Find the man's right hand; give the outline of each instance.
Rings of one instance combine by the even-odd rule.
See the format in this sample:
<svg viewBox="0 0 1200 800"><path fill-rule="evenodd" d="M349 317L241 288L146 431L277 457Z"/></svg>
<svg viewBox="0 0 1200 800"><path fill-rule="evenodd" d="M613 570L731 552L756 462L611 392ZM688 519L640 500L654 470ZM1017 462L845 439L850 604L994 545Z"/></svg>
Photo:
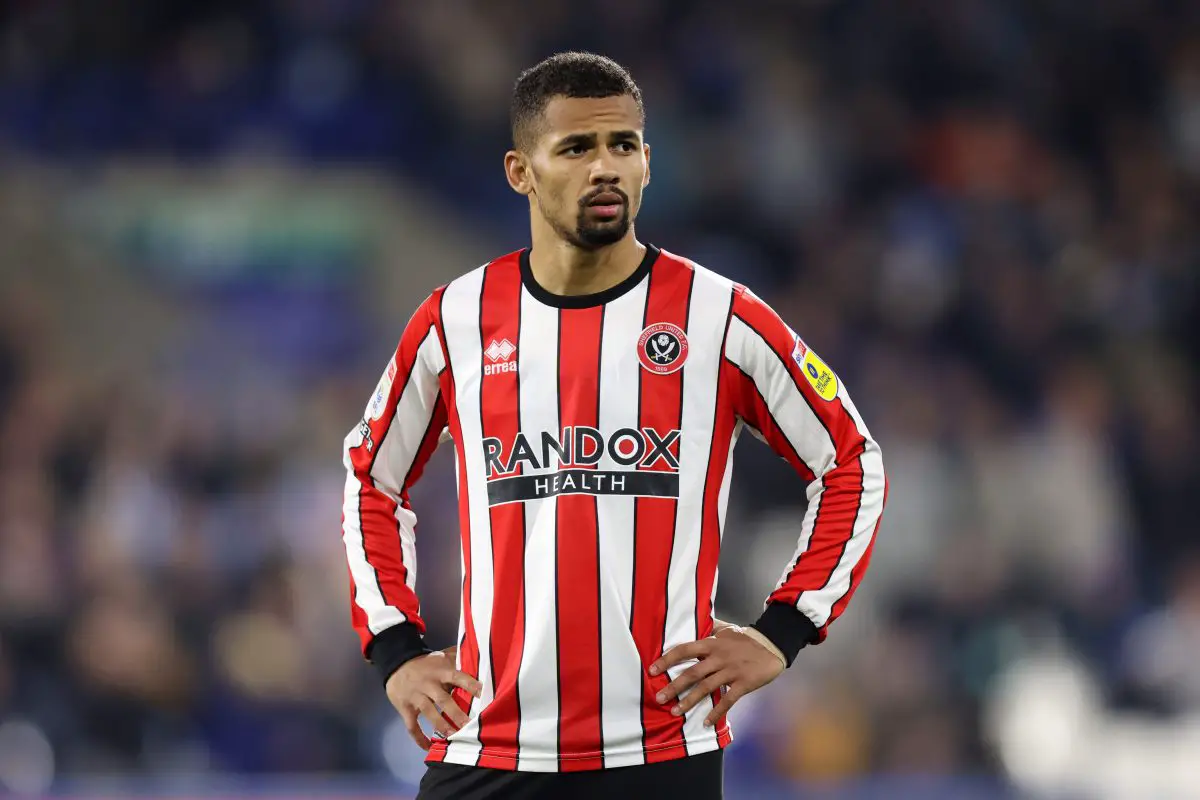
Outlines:
<svg viewBox="0 0 1200 800"><path fill-rule="evenodd" d="M387 696L402 718L411 737L424 750L429 750L431 743L420 726L418 716L424 716L442 736L448 736L468 722L467 715L449 693L456 686L479 698L483 687L477 679L455 668L456 647L411 659L405 663L386 681ZM439 709L450 719L449 723Z"/></svg>

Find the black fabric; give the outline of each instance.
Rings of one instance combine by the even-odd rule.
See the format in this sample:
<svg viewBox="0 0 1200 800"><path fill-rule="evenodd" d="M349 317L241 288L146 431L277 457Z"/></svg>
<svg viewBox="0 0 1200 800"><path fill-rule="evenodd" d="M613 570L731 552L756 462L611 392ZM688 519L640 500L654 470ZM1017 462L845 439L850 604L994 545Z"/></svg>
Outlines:
<svg viewBox="0 0 1200 800"><path fill-rule="evenodd" d="M638 800L642 798L686 798L690 800L721 800L723 796L723 751L718 751L652 764L589 771L544 773L515 771L442 763L429 763L416 800Z"/></svg>
<svg viewBox="0 0 1200 800"><path fill-rule="evenodd" d="M551 307L570 309L588 308L603 305L616 299L629 291L640 283L649 273L660 252L659 248L647 242L644 257L638 268L625 279L616 285L601 292L583 295L560 295L552 293L541 286L533 275L530 263L530 248L522 249L519 258L522 281L527 291L540 302Z"/></svg>
<svg viewBox="0 0 1200 800"><path fill-rule="evenodd" d="M818 630L808 617L791 605L780 603L770 603L756 622L752 626L778 647L784 656L788 667L790 667L801 649L807 645L818 642Z"/></svg>
<svg viewBox="0 0 1200 800"><path fill-rule="evenodd" d="M378 671L385 686L390 676L405 663L415 657L433 652L425 644L422 635L414 623L405 622L386 629L375 636L367 651L367 657Z"/></svg>

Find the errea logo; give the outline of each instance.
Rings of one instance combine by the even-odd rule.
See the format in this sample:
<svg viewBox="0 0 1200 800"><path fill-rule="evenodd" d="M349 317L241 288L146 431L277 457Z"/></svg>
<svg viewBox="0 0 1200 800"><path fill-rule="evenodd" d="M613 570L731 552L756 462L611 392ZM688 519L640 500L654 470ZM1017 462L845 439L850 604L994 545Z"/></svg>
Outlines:
<svg viewBox="0 0 1200 800"><path fill-rule="evenodd" d="M506 372L517 372L517 364L513 357L516 352L516 347L509 339L505 338L500 340L493 339L484 351L484 355L491 363L484 364L484 374L489 375Z"/></svg>

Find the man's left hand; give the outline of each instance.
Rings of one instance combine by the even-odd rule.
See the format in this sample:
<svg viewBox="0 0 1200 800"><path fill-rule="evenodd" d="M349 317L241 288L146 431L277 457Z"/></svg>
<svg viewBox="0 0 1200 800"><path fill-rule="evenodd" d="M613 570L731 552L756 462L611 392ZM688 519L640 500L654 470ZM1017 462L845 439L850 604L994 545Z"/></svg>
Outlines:
<svg viewBox="0 0 1200 800"><path fill-rule="evenodd" d="M710 638L675 646L650 666L651 676L663 673L670 667L692 659L700 660L681 674L656 696L657 702L665 704L686 694L672 709L673 714L681 716L722 686L730 687L705 720L705 725L712 726L742 697L773 681L785 668L779 658L761 644L733 627L719 628Z"/></svg>

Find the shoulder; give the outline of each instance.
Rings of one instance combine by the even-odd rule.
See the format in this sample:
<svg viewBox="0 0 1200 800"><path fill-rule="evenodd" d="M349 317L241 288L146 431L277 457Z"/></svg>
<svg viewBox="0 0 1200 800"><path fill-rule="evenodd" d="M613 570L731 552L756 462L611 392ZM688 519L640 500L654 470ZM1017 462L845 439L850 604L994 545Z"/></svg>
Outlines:
<svg viewBox="0 0 1200 800"><path fill-rule="evenodd" d="M479 308L479 302L485 278L498 273L520 273L520 256L523 250L517 250L500 256L482 264L434 290L426 302L439 320L456 318L466 315L477 319Z"/></svg>
<svg viewBox="0 0 1200 800"><path fill-rule="evenodd" d="M663 265L668 265L689 277L694 287L699 287L706 291L722 293L735 293L743 288L738 284L718 272L708 268L694 260L661 248L658 264Z"/></svg>

